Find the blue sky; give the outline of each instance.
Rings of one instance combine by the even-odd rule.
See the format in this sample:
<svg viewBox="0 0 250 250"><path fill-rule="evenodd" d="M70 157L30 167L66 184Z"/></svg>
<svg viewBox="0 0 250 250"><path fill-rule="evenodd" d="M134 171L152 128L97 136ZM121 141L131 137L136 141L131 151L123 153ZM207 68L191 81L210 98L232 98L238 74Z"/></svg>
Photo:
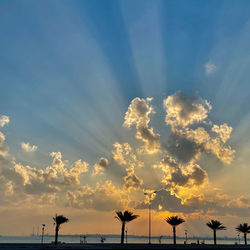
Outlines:
<svg viewBox="0 0 250 250"><path fill-rule="evenodd" d="M71 128L74 119L81 131L82 141L85 141L85 128L86 120L91 120L93 116L104 123L119 127L122 121L118 115L124 113L129 102L135 97L162 97L180 90L190 94L197 93L218 106L227 105L233 103L240 106L234 114L225 114L227 121L235 122L234 117L238 119L246 114L249 103L248 92L248 58L249 48L248 44L249 24L248 16L250 5L247 1L137 1L30 1L2 1L1 6L2 11L0 28L2 53L0 61L1 67L0 77L2 88L0 101L2 112L10 115L13 120L12 128L15 132L14 138L8 138L14 144L23 139L36 138L37 144L41 141L40 137L53 139L49 143L57 145L65 142L79 152L78 148L85 145L76 138ZM100 117L102 102L105 102L108 108L113 108L110 98L117 103L117 110L108 117ZM207 78L203 66L210 61L216 65L216 72ZM221 110L216 119L220 119ZM84 109L91 110L87 114ZM72 131L67 133L66 127Z"/></svg>
<svg viewBox="0 0 250 250"><path fill-rule="evenodd" d="M209 101L213 107L209 118L218 124L226 123L233 127L230 143L236 149L236 165L246 163L246 150L250 143L248 132L250 127L249 107L250 103L249 93L250 61L250 2L241 0L237 1L158 1L111 0L103 1L98 0L68 1L8 1L2 0L0 4L0 45L1 49L0 62L0 115L10 116L10 123L1 130L5 135L10 154L14 156L17 162L39 168L43 168L51 163L50 153L60 151L64 158L72 162L78 159L84 159L94 165L99 157L109 157L115 141L137 143L133 131L123 128L124 116L132 100L137 97L143 98L154 97L152 102L156 113L151 122L155 132L160 132L163 138L169 134L169 130L164 130L164 111L162 107L163 99L179 91L191 96L198 96ZM26 154L19 145L22 141L38 146L37 152ZM246 167L227 173L228 178L223 185L227 184L235 171L245 176ZM211 176L216 176L216 172L211 171ZM229 170L222 169L222 174Z"/></svg>

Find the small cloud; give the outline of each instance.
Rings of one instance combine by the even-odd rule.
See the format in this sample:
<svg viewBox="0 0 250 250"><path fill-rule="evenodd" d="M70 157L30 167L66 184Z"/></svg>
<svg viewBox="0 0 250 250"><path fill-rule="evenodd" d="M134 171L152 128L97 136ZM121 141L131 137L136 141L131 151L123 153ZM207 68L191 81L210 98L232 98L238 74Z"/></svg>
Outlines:
<svg viewBox="0 0 250 250"><path fill-rule="evenodd" d="M107 168L109 164L108 159L102 157L100 158L98 163L94 165L94 168L93 175L102 174L103 174L105 169L107 169Z"/></svg>
<svg viewBox="0 0 250 250"><path fill-rule="evenodd" d="M165 121L167 125L170 125L172 129L176 127L180 127L184 128L195 123L199 123L204 121L207 117L212 107L208 101L197 96L194 97L188 96L179 91L174 94L166 98L163 103L166 113Z"/></svg>
<svg viewBox="0 0 250 250"><path fill-rule="evenodd" d="M209 61L205 64L204 68L205 66L205 72L207 76L208 76L215 72L215 71L217 67L214 65L216 64L214 64L210 61Z"/></svg>
<svg viewBox="0 0 250 250"><path fill-rule="evenodd" d="M8 116L4 115L0 116L0 126L3 127L10 122L10 120Z"/></svg>
<svg viewBox="0 0 250 250"><path fill-rule="evenodd" d="M22 149L26 152L32 152L36 151L38 147L34 145L30 145L30 144L28 141L27 143L23 142L21 144Z"/></svg>
<svg viewBox="0 0 250 250"><path fill-rule="evenodd" d="M149 115L154 112L153 107L149 105L152 100L152 98L148 98L144 99L142 98L136 97L131 102L125 115L124 122L123 126L129 128L133 125L135 125L137 130L136 137L144 142L144 152L150 154L152 154L158 152L160 147L160 135L154 132L153 128L149 128L149 124L150 120Z"/></svg>

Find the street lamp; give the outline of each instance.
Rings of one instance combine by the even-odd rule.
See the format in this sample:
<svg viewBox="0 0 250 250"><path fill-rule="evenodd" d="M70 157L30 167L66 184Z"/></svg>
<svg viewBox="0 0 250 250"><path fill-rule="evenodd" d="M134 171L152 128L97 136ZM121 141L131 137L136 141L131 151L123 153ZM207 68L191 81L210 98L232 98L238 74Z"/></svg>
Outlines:
<svg viewBox="0 0 250 250"><path fill-rule="evenodd" d="M45 225L46 224L42 224L42 235L41 244L43 244L44 233Z"/></svg>
<svg viewBox="0 0 250 250"><path fill-rule="evenodd" d="M145 197L146 196L149 196L149 236L148 234L149 243L147 244L151 244L151 202L152 194L157 193L157 191L152 192L154 193L150 193L144 192Z"/></svg>
<svg viewBox="0 0 250 250"><path fill-rule="evenodd" d="M185 231L185 241L186 239L185 243L187 244L187 235L188 231L186 229Z"/></svg>

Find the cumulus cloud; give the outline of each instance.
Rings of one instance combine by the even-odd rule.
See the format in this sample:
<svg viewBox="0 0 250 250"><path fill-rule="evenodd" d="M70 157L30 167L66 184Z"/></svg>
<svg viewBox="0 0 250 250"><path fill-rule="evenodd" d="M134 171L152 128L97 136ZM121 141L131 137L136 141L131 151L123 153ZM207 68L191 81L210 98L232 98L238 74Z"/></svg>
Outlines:
<svg viewBox="0 0 250 250"><path fill-rule="evenodd" d="M114 150L113 150L111 155L112 157L119 165L126 166L134 165L140 168L144 166L144 162L141 161L137 159L136 153L135 150L133 150L129 143L125 143L121 144L117 142L113 144Z"/></svg>
<svg viewBox="0 0 250 250"><path fill-rule="evenodd" d="M185 127L204 120L207 118L209 112L212 108L210 104L207 100L204 100L199 97L191 97L187 96L180 92L176 92L176 93L166 98L163 103L164 107L166 111L166 116L165 121L167 125L171 125L173 127L182 126L180 127Z"/></svg>
<svg viewBox="0 0 250 250"><path fill-rule="evenodd" d="M59 152L52 153L53 158L51 166L48 166L44 169L39 169L29 166L25 166L19 163L12 162L12 165L7 168L5 167L0 168L1 185L0 186L0 193L2 193L2 198L3 202L11 203L16 202L23 200L30 200L32 197L36 200L33 200L34 204L40 201L40 197L37 201L34 197L38 195L39 197L43 196L43 200L50 196L51 198L51 194L58 194L58 197L65 196L66 190L78 188L80 185L80 175L88 171L88 163L81 160L76 161L68 168L66 168L62 160L62 154Z"/></svg>
<svg viewBox="0 0 250 250"><path fill-rule="evenodd" d="M63 179L62 184L67 185L73 185L80 184L80 182L79 178L82 173L88 172L88 165L90 165L86 162L81 160L77 160L68 170L65 166L65 164L62 159L62 155L61 152L53 152L50 154L52 158L53 156L52 165L52 169L55 169L58 173L62 175Z"/></svg>
<svg viewBox="0 0 250 250"><path fill-rule="evenodd" d="M3 116L0 116L0 127L3 127L9 123L10 121L9 117L5 115L1 115Z"/></svg>
<svg viewBox="0 0 250 250"><path fill-rule="evenodd" d="M64 162L62 160L62 156L61 152L53 152L51 153L50 154L50 155L53 159L52 164L53 168L54 166L55 168L60 170L64 168Z"/></svg>
<svg viewBox="0 0 250 250"><path fill-rule="evenodd" d="M108 159L103 157L101 157L98 162L98 163L94 165L94 168L93 175L102 174L103 174L104 170L108 167L109 163Z"/></svg>
<svg viewBox="0 0 250 250"><path fill-rule="evenodd" d="M144 98L140 98L136 97L138 98L134 98L129 106L124 119L124 124L122 124L126 127L130 127L135 124L137 130L136 137L144 142L145 150L145 152L150 154L155 153L159 150L160 146L160 135L154 132L153 128L148 127L150 120L149 116L152 112L153 114L153 109L150 105L152 98L142 99Z"/></svg>
<svg viewBox="0 0 250 250"><path fill-rule="evenodd" d="M142 187L143 181L143 180L138 177L135 173L135 167L132 163L130 166L126 168L127 174L124 178L123 177L125 183L124 186L125 189L140 189Z"/></svg>
<svg viewBox="0 0 250 250"><path fill-rule="evenodd" d="M229 139L232 131L232 127L227 125L228 124L223 123L225 124L219 125L213 125L212 130L214 132L218 134L224 144L228 139Z"/></svg>
<svg viewBox="0 0 250 250"><path fill-rule="evenodd" d="M187 128L184 130L174 130L170 138L169 145L166 146L167 152L169 153L179 161L185 163L193 162L199 159L200 155L203 153L209 154L213 154L222 162L226 164L230 164L234 158L235 150L228 146L224 145L226 135L224 134L217 137L212 137L203 127L199 127L196 129L191 129ZM223 139L220 137L223 136Z"/></svg>
<svg viewBox="0 0 250 250"><path fill-rule="evenodd" d="M210 61L206 63L204 67L205 69L205 74L208 76L214 73L215 72L217 67L214 65L216 64L214 64Z"/></svg>
<svg viewBox="0 0 250 250"><path fill-rule="evenodd" d="M168 145L166 145L166 149L168 154L175 159L180 163L184 164L188 164L198 159L201 153L202 149L196 142L191 140L187 138L182 134L172 133L169 138Z"/></svg>
<svg viewBox="0 0 250 250"><path fill-rule="evenodd" d="M61 170L61 172L64 178L64 184L69 185L79 185L80 183L80 182L79 178L82 173L84 173L88 172L88 163L81 160L77 160L69 170L68 170L65 168Z"/></svg>
<svg viewBox="0 0 250 250"><path fill-rule="evenodd" d="M160 163L154 165L155 168L160 168L164 173L162 181L167 189L174 193L184 201L188 199L191 193L195 191L198 187L208 183L208 174L197 163L197 162L202 154L213 154L222 162L226 164L230 164L234 158L235 150L224 144L230 137L232 131L231 127L225 124L219 126L207 121L208 114L212 108L211 104L206 100L199 97L190 97L185 95L180 92L176 92L176 93L166 98L163 103L166 112L165 123L171 127L171 133L165 146L165 156ZM192 192L187 193L189 188Z"/></svg>
<svg viewBox="0 0 250 250"><path fill-rule="evenodd" d="M164 174L162 178L162 183L165 184L165 188L175 195L179 197L184 201L199 187L208 182L208 176L206 172L197 164L192 164L184 166L178 163L170 157L166 156L159 164L155 165L154 164L154 168L158 168L162 170Z"/></svg>
<svg viewBox="0 0 250 250"><path fill-rule="evenodd" d="M21 148L26 152L34 152L39 148L35 145L30 145L30 143L29 142L25 143L26 142L21 142Z"/></svg>
<svg viewBox="0 0 250 250"><path fill-rule="evenodd" d="M121 144L117 142L113 144L114 150L112 152L112 158L121 165L126 165L127 163L126 157L127 159L127 157L130 153L132 149L130 145L127 143Z"/></svg>
<svg viewBox="0 0 250 250"><path fill-rule="evenodd" d="M31 166L27 166L8 159L8 149L5 145L5 136L0 131L0 194L3 198L1 202L14 202L27 200L35 202L55 202L59 204L81 209L83 208L107 211L115 209L122 209L137 205L142 193L150 187L162 190L156 195L152 195L152 207L175 212L180 211L190 213L198 211L213 213L218 213L224 209L223 200L230 208L230 214L240 207L247 207L247 201L243 199L231 203L226 199L218 198L214 201L204 196L209 183L208 174L202 167L202 162L199 161L202 154L211 155L226 164L230 164L234 158L235 150L226 144L230 138L233 129L228 124L216 125L207 119L212 107L209 102L199 97L191 97L178 92L164 99L163 105L166 112L165 123L170 129L170 135L163 144L159 141L164 139L150 127L150 117L154 112L151 103L152 99L135 98L131 102L125 115L123 126L127 127L136 126L136 137L143 142L143 147L135 148L127 142L115 142L109 159L102 157L97 159L90 173L88 163L80 159L71 164L63 159L62 152L51 152L52 161L50 165L40 169ZM100 174L98 178L99 182L92 186L88 180L86 184L83 179L92 175ZM27 151L31 152L37 146L26 143ZM145 199L138 207L143 208L149 200ZM10 163L8 167L4 167L3 160ZM141 151L148 154L140 154Z"/></svg>

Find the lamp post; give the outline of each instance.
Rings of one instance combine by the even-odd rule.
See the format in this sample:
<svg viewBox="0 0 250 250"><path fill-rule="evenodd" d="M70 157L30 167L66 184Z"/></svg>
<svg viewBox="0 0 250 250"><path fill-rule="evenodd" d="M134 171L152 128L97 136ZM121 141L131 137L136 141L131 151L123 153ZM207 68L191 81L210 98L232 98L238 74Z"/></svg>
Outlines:
<svg viewBox="0 0 250 250"><path fill-rule="evenodd" d="M42 233L41 244L43 244L44 233L45 225L46 224L42 224Z"/></svg>
<svg viewBox="0 0 250 250"><path fill-rule="evenodd" d="M185 241L187 245L187 232L189 231L185 230L185 237L186 241Z"/></svg>
<svg viewBox="0 0 250 250"><path fill-rule="evenodd" d="M148 239L149 239L149 243L147 244L151 244L151 202L152 194L155 193L157 193L157 191L154 191L153 193L149 193L145 192L144 194L145 196L149 196L149 227L148 225L149 229L148 227L149 232Z"/></svg>

